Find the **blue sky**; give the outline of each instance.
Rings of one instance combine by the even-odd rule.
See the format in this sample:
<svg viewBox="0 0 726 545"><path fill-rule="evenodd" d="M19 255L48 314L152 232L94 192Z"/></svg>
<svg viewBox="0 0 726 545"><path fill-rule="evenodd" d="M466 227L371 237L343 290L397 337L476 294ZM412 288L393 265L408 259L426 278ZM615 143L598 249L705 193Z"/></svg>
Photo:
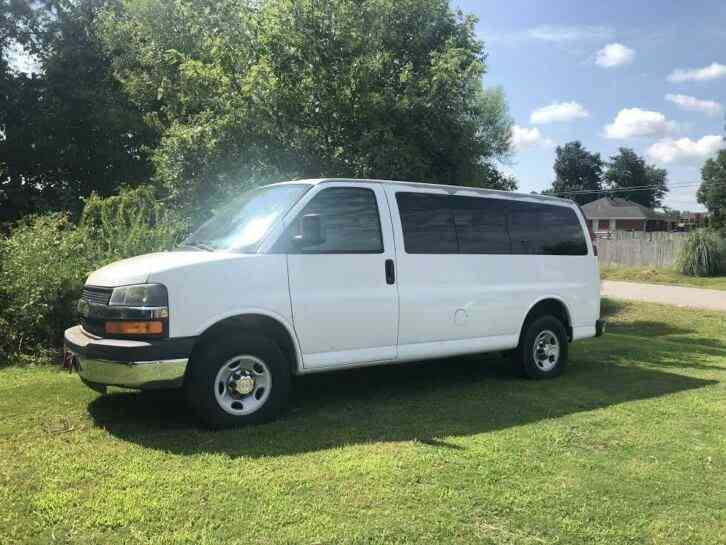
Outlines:
<svg viewBox="0 0 726 545"><path fill-rule="evenodd" d="M672 189L664 204L679 209L701 210L694 197L700 179L700 169L705 159L714 155L721 146L726 102L726 1L624 1L592 2L588 1L454 0L453 5L479 17L477 32L488 52L488 70L483 84L503 87L515 125L515 152L507 168L518 178L520 191L542 190L551 184L555 145L578 139L589 149L606 157L616 153L619 146L632 147L650 162L667 169Z"/></svg>

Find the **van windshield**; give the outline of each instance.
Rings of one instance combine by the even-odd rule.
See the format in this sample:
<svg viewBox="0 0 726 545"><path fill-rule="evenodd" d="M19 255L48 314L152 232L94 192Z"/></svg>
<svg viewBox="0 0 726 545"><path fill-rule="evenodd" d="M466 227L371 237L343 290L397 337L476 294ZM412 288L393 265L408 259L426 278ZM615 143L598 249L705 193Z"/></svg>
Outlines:
<svg viewBox="0 0 726 545"><path fill-rule="evenodd" d="M182 243L181 247L193 247L211 251L218 250L237 251L245 253L256 251L258 244L269 230L297 201L312 185L306 184L290 184L288 185L269 186L246 192L225 206L209 220L202 225Z"/></svg>

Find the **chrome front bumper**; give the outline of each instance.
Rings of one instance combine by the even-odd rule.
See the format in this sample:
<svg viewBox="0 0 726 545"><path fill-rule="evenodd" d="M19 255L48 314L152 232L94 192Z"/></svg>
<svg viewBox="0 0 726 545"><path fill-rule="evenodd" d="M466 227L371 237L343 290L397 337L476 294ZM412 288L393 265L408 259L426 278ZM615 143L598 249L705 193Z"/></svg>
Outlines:
<svg viewBox="0 0 726 545"><path fill-rule="evenodd" d="M75 354L76 361L74 366L83 380L94 385L117 386L139 389L160 389L181 387L188 362L188 359L130 362L120 362L86 358Z"/></svg>
<svg viewBox="0 0 726 545"><path fill-rule="evenodd" d="M105 391L105 386L118 386L136 389L155 389L176 388L182 386L188 362L195 342L195 338L180 338L151 341L112 339L105 339L87 333L79 325L66 330L64 336L64 348L66 353L64 367L77 371L84 382L96 391Z"/></svg>

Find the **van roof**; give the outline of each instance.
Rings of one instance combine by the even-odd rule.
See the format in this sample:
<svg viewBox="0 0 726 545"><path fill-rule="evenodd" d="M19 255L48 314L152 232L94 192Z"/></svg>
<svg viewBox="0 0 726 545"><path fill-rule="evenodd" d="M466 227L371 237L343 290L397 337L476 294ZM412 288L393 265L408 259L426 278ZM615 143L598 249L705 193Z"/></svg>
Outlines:
<svg viewBox="0 0 726 545"><path fill-rule="evenodd" d="M416 189L431 189L436 188L444 190L451 194L456 194L460 192L472 192L508 198L514 200L529 200L553 202L560 204L574 205L574 201L567 199L551 196L522 193L475 187L428 183L375 179L339 178L318 178L316 179L307 179L293 180L270 185L275 185L299 183L304 183L314 185L326 182L361 182L408 187Z"/></svg>

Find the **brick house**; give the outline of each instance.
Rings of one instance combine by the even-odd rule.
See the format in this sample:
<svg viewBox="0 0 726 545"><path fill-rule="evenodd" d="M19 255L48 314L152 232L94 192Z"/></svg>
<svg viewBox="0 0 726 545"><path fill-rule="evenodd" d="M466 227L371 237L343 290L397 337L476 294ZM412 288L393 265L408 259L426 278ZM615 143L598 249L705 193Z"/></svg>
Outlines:
<svg viewBox="0 0 726 545"><path fill-rule="evenodd" d="M597 234L611 233L617 231L671 231L678 222L678 218L654 210L620 197L604 197L584 205L582 209L586 218L591 224L593 232Z"/></svg>

